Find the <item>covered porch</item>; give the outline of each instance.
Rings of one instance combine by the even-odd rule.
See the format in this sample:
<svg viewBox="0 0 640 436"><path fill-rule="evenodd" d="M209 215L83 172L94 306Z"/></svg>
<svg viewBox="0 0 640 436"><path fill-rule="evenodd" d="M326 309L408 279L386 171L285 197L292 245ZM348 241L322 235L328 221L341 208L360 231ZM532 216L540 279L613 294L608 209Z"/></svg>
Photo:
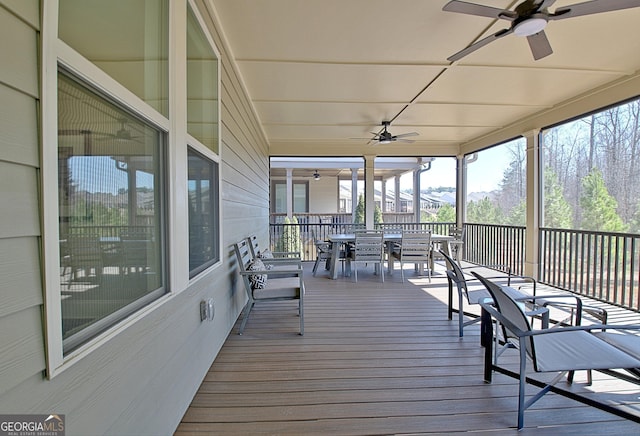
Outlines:
<svg viewBox="0 0 640 436"><path fill-rule="evenodd" d="M256 306L243 336L237 335L237 325L232 331L200 387L175 434L181 436L197 434L422 434L430 433L536 434L633 434L638 431L638 424L554 394L547 395L525 413L525 430L516 432L517 381L496 373L492 384L483 383L483 349L479 344L479 325L466 328L464 340L457 337L457 322L447 320L447 283L443 265L437 265L431 284L426 278L412 277L403 284L398 269L381 284L370 268L360 272L357 284L350 278L330 280L320 271L315 278L311 273L312 262L305 264L306 297L305 308L305 336L297 336L295 308L286 309L287 302ZM587 386L585 373L578 373L572 389L607 402L622 403L635 412L640 411L640 387L597 373L592 386ZM638 315L609 305L609 323L626 323ZM501 362L517 362L517 354L503 355Z"/></svg>

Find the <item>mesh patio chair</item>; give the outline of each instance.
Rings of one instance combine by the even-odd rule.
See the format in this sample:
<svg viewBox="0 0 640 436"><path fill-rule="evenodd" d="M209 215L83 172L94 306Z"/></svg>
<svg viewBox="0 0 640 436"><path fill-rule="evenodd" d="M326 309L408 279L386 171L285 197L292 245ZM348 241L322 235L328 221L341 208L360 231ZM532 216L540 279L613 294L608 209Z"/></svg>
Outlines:
<svg viewBox="0 0 640 436"><path fill-rule="evenodd" d="M453 240L449 241L449 245L451 252L451 257L459 262L462 260L464 245L464 241L466 230L464 227L451 226L449 230L449 235L453 237Z"/></svg>
<svg viewBox="0 0 640 436"><path fill-rule="evenodd" d="M627 344L635 344L628 349L610 344L593 332L605 332L609 335L614 331L619 332L640 331L640 325L600 325L562 327L533 330L520 304L508 294L504 286L499 285L476 273L471 273L485 285L491 297L491 301L485 301L481 303L484 313L498 321L504 338L511 347L519 350L519 371L516 373L500 366L492 360L493 329L488 329L485 333L485 367L484 374L485 382L491 382L493 370L519 380L518 403L518 430L524 426L524 411L549 391L563 395L640 423L640 416L625 411L555 386L564 376L578 370L588 370L631 369L640 368L640 337L628 333L624 336ZM527 359L531 360L533 372L557 372L556 378L547 383L527 377ZM542 388L539 392L525 401L525 389L527 382Z"/></svg>
<svg viewBox="0 0 640 436"><path fill-rule="evenodd" d="M588 313L600 322L606 322L607 316L606 310L599 308L583 305L580 297L569 293L546 295L536 295L536 281L530 277L508 273L497 276L487 277L499 281L508 286L511 297L519 300L523 307L527 307L529 316L541 318L544 324L550 323L580 325L582 320L583 313ZM445 259L447 266L447 275L449 288L448 303L448 319L452 320L454 311L458 312L459 337L463 337L465 327L480 322L481 318L478 314L465 312L464 305L479 305L483 300L492 298L486 288L477 278L466 276L458 262L441 250L441 254ZM455 284L457 292L457 311L454 307L453 285ZM516 289L510 286L517 281L524 288ZM551 317L548 308L554 308L555 319ZM471 274L477 275L472 270Z"/></svg>

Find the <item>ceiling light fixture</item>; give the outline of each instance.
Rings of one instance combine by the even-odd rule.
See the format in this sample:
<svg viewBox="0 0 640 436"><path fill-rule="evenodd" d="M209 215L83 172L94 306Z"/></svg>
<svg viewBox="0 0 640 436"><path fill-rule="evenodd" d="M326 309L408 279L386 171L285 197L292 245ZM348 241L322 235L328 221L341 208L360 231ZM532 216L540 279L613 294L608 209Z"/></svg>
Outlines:
<svg viewBox="0 0 640 436"><path fill-rule="evenodd" d="M318 174L318 170L315 170L314 174L313 175L315 181L320 180L320 176L321 177L319 173Z"/></svg>
<svg viewBox="0 0 640 436"><path fill-rule="evenodd" d="M533 16L516 24L513 29L514 33L519 36L531 36L536 34L540 32L545 28L547 24L547 20L545 18L538 16L539 17Z"/></svg>

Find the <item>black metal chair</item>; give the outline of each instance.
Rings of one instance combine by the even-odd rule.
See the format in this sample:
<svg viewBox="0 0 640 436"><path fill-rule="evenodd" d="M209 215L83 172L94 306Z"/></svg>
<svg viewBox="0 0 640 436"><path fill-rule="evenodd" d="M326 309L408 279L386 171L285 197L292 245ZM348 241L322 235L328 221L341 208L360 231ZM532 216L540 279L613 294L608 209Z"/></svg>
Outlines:
<svg viewBox="0 0 640 436"><path fill-rule="evenodd" d="M484 376L485 382L491 382L492 374L494 370L519 380L518 409L518 430L524 426L524 411L549 391L558 393L640 423L640 416L625 411L556 387L555 385L567 374L579 370L608 370L614 368L640 369L640 337L633 335L625 335L628 344L633 341L635 353L631 353L629 348L615 346L592 332L597 331L611 336L613 331L640 331L640 326L606 325L573 326L533 330L521 305L506 292L505 288L473 272L471 273L485 285L491 299L480 303L484 312L496 320L508 345L519 350L519 372L515 373L494 363L492 354L493 334L492 328L485 331L485 363ZM558 372L557 376L548 383L532 379L526 376L527 358L531 359L533 372ZM525 402L525 389L527 383L543 388ZM491 322L485 324L490 326Z"/></svg>

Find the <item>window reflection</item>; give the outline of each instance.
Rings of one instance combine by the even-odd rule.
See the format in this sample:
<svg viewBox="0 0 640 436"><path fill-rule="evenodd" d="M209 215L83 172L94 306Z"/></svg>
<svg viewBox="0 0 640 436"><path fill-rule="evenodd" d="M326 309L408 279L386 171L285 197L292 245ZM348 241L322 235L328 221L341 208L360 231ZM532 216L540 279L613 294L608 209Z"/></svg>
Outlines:
<svg viewBox="0 0 640 436"><path fill-rule="evenodd" d="M67 352L163 293L164 279L162 256L163 234L161 228L163 209L161 132L136 118L61 71L58 84L59 123L58 138L60 260L61 265L60 284L61 293L64 348Z"/></svg>

